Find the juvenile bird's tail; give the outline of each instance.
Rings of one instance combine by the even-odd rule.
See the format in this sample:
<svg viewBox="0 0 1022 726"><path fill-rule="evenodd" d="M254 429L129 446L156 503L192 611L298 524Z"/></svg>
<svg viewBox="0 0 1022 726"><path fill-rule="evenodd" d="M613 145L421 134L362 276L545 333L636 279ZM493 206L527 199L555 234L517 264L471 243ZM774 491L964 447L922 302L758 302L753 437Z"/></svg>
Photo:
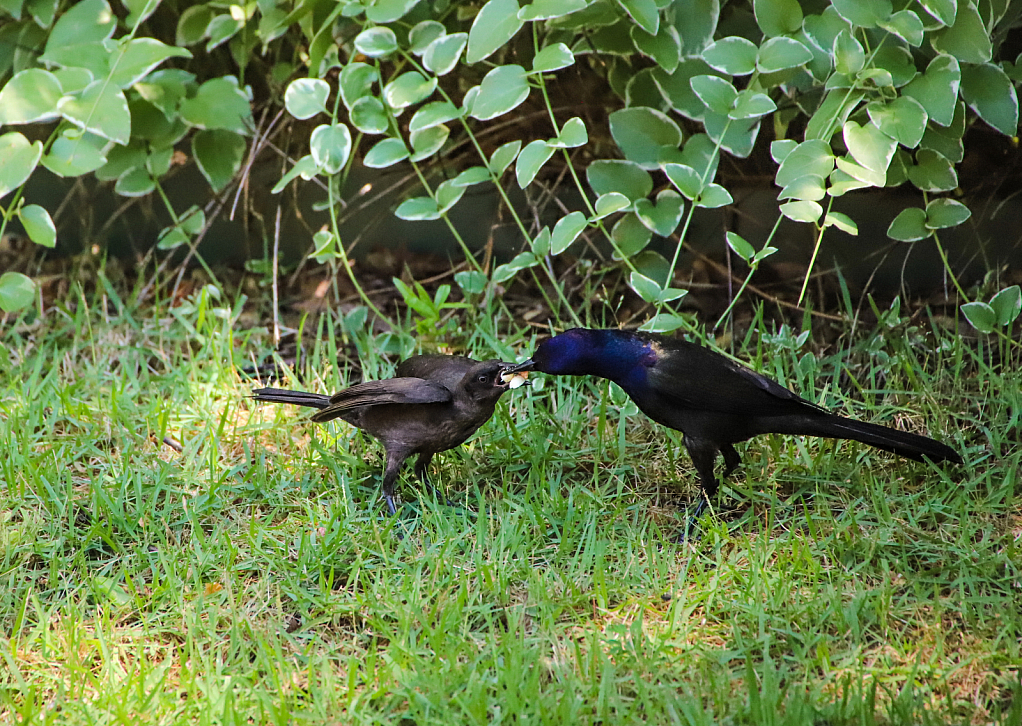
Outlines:
<svg viewBox="0 0 1022 726"><path fill-rule="evenodd" d="M836 416L821 419L818 423L819 433L814 434L836 438L853 440L912 459L920 461L927 459L937 462L948 461L960 464L964 462L959 453L947 445L927 437L879 425Z"/></svg>
<svg viewBox="0 0 1022 726"><path fill-rule="evenodd" d="M326 409L330 404L330 396L306 392L274 388L260 388L252 391L252 398L259 402L284 403L320 409Z"/></svg>

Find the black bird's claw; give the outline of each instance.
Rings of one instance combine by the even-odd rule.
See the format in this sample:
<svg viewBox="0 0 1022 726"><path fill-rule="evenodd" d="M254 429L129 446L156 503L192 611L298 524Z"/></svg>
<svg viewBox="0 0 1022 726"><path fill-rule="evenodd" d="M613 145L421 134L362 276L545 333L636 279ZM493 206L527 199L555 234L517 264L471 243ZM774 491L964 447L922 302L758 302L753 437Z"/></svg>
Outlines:
<svg viewBox="0 0 1022 726"><path fill-rule="evenodd" d="M700 492L700 497L699 501L692 509L686 518L685 526L674 539L676 543L681 544L688 542L696 542L701 539L701 535L698 529L698 520L704 512L707 506L707 499L705 493Z"/></svg>

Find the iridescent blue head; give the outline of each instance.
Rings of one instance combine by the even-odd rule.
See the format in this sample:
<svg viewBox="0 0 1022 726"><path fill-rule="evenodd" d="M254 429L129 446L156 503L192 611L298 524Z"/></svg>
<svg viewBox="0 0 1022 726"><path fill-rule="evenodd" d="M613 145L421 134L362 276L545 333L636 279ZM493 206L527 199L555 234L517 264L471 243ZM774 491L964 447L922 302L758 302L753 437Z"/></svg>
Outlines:
<svg viewBox="0 0 1022 726"><path fill-rule="evenodd" d="M548 339L538 346L530 360L516 367L521 370L534 370L545 373L565 375L592 375L609 379L623 385L645 377L645 370L655 363L657 358L652 341L628 331L609 329L595 329L575 328Z"/></svg>

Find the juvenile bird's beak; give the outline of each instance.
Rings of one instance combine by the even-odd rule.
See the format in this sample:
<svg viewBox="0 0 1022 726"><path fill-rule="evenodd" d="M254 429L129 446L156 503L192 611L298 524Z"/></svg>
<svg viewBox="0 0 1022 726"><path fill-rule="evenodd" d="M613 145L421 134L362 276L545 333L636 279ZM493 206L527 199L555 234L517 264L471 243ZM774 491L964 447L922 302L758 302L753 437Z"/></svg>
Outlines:
<svg viewBox="0 0 1022 726"><path fill-rule="evenodd" d="M521 364L502 367L500 375L500 382L507 385L509 389L513 390L523 385L527 382L528 372L521 369Z"/></svg>

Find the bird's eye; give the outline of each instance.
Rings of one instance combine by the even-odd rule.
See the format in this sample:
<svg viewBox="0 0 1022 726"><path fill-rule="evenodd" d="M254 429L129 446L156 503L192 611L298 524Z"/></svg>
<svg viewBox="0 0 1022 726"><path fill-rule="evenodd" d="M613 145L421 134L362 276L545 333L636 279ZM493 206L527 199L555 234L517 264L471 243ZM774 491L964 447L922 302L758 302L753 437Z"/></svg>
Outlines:
<svg viewBox="0 0 1022 726"><path fill-rule="evenodd" d="M483 374L485 375L480 375L477 380L478 382L483 383L487 383L489 379L487 375Z"/></svg>

